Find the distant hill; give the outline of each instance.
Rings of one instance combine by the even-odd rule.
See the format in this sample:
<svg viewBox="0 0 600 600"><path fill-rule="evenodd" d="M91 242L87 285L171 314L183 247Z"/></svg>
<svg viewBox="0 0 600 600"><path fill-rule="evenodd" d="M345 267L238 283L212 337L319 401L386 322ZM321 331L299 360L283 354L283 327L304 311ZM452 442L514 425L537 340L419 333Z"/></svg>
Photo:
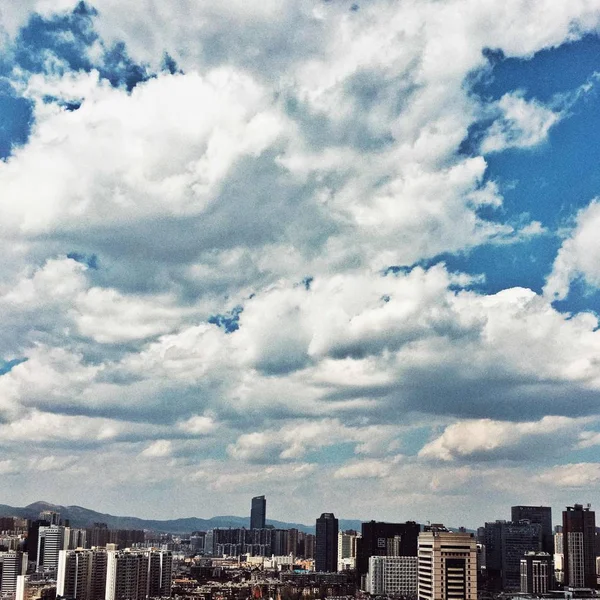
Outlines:
<svg viewBox="0 0 600 600"><path fill-rule="evenodd" d="M193 531L204 531L215 528L226 528L249 527L249 517L227 516L218 516L207 519L193 517L168 520L151 520L125 516L117 516L98 512L79 506L61 506L41 501L37 501L25 507L14 507L6 505L0 505L0 516L15 516L23 518L37 518L40 512L44 510L50 510L60 512L62 519L68 519L72 527L90 527L96 522L106 523L109 528L118 529L142 529L168 533L189 533ZM315 526L271 520L267 520L267 524L277 528L289 529L295 528L308 533L314 533ZM341 530L355 529L360 531L362 521L340 519L339 524Z"/></svg>

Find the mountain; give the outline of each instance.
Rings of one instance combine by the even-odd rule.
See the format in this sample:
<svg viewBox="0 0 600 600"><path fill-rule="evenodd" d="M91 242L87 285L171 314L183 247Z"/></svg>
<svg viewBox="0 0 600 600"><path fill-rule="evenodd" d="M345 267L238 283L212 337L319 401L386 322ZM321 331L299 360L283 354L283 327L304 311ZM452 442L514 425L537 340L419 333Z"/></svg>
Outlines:
<svg viewBox="0 0 600 600"><path fill-rule="evenodd" d="M25 507L13 507L6 505L0 505L0 516L15 516L23 518L37 518L41 511L48 510L60 512L62 519L68 519L72 527L91 527L95 522L106 523L110 529L143 529L167 533L189 533L193 531L205 531L216 528L228 528L249 527L249 517L227 516L218 516L207 519L194 517L166 520L151 520L125 516L117 516L98 512L79 506L61 506L41 501L37 501ZM284 529L295 528L308 533L314 533L315 526L271 520L267 520L267 524ZM340 519L339 524L341 530L354 529L360 530L361 521Z"/></svg>

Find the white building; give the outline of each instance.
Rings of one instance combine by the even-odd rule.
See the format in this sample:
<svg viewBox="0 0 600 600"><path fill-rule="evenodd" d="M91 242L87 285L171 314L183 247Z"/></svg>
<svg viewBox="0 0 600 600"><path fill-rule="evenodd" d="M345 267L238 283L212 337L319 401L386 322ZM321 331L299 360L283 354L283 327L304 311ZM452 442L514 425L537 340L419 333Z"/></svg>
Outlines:
<svg viewBox="0 0 600 600"><path fill-rule="evenodd" d="M418 578L417 574L418 564L418 558L409 556L371 556L369 559L369 568L367 578L367 590L370 594L377 595L415 595L417 591Z"/></svg>
<svg viewBox="0 0 600 600"><path fill-rule="evenodd" d="M420 532L418 540L418 600L477 600L477 552L476 541L472 534L464 533L454 533L442 530L438 531Z"/></svg>
<svg viewBox="0 0 600 600"><path fill-rule="evenodd" d="M74 550L60 550L57 577L57 595L78 600L104 600L105 596L107 565L107 554L105 549L96 548L92 549L79 548Z"/></svg>
<svg viewBox="0 0 600 600"><path fill-rule="evenodd" d="M14 598L17 588L17 578L26 573L28 561L28 554L18 551L10 551L8 552L0 552L0 594L3 596Z"/></svg>
<svg viewBox="0 0 600 600"><path fill-rule="evenodd" d="M61 526L52 525L50 526L43 526L39 528L37 563L38 571L56 571L58 567L59 552L65 549L68 542L65 538L65 528Z"/></svg>
<svg viewBox="0 0 600 600"><path fill-rule="evenodd" d="M142 600L159 597L170 596L171 592L172 563L173 559L171 552L150 550L142 551L124 550L126 551L107 551L107 571L105 600Z"/></svg>
<svg viewBox="0 0 600 600"><path fill-rule="evenodd" d="M361 537L360 533L353 531L340 531L338 534L338 571L342 571L356 568L356 561L357 539Z"/></svg>

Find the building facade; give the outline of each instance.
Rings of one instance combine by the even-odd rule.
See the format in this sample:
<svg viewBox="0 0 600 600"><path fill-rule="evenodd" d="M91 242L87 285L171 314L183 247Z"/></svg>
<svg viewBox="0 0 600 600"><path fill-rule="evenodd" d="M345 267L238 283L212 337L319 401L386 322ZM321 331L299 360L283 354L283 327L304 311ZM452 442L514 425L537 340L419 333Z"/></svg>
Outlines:
<svg viewBox="0 0 600 600"><path fill-rule="evenodd" d="M316 521L315 567L317 572L337 572L338 550L338 539L339 527L338 522L333 513L323 513Z"/></svg>
<svg viewBox="0 0 600 600"><path fill-rule="evenodd" d="M529 552L521 559L520 566L521 585L520 592L536 595L545 594L553 588L553 566L552 555L545 552Z"/></svg>
<svg viewBox="0 0 600 600"><path fill-rule="evenodd" d="M140 551L126 550L124 551L107 551L107 571L105 600L143 600L150 598L171 596L172 555L169 551Z"/></svg>
<svg viewBox="0 0 600 600"><path fill-rule="evenodd" d="M582 504L576 504L563 510L563 530L564 582L565 586L577 588L585 587L596 588L595 558L595 513L590 509L590 505L584 508Z"/></svg>
<svg viewBox="0 0 600 600"><path fill-rule="evenodd" d="M251 504L250 527L252 529L264 529L266 525L266 499L264 495L252 498Z"/></svg>
<svg viewBox="0 0 600 600"><path fill-rule="evenodd" d="M417 556L418 537L421 527L416 522L396 523L390 523L371 521L362 523L362 532L361 537L357 542L357 570L359 574L364 575L368 572L370 556Z"/></svg>
<svg viewBox="0 0 600 600"><path fill-rule="evenodd" d="M54 525L49 526L40 526L39 529L37 553L37 565L38 571L51 571L55 572L58 568L59 552L66 548L65 535L65 527Z"/></svg>
<svg viewBox="0 0 600 600"><path fill-rule="evenodd" d="M418 579L417 575L418 567L418 557L404 556L372 556L369 560L369 569L367 579L367 592L373 595L389 595L416 596L418 587Z"/></svg>
<svg viewBox="0 0 600 600"><path fill-rule="evenodd" d="M0 595L14 596L17 588L17 581L18 577L25 574L27 570L28 554L18 551L10 551L8 552L0 552Z"/></svg>
<svg viewBox="0 0 600 600"><path fill-rule="evenodd" d="M541 544L541 550L549 554L553 554L554 550L554 545L551 507L539 506L524 506L520 505L511 507L511 518L512 522L517 522L527 520L532 523L541 525L541 533L542 537Z"/></svg>
<svg viewBox="0 0 600 600"><path fill-rule="evenodd" d="M420 533L418 540L418 600L477 600L477 554L476 541L472 534L464 533L454 533L446 531L429 531Z"/></svg>
<svg viewBox="0 0 600 600"><path fill-rule="evenodd" d="M64 550L59 553L59 559L57 577L57 595L78 600L104 600L106 588L107 566L107 553L105 549L84 549L80 548L73 550Z"/></svg>

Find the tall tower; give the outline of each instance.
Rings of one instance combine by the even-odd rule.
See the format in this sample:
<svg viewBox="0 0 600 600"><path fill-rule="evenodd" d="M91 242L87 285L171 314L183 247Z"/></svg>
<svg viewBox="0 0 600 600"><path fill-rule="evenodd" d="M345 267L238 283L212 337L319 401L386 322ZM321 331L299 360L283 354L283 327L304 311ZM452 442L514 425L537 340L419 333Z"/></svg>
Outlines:
<svg viewBox="0 0 600 600"><path fill-rule="evenodd" d="M250 525L250 529L264 529L266 524L266 500L264 495L252 498L251 506Z"/></svg>
<svg viewBox="0 0 600 600"><path fill-rule="evenodd" d="M585 509L581 504L576 504L563 510L563 540L564 562L564 585L571 587L596 587L595 556L595 512L590 510L589 504Z"/></svg>
<svg viewBox="0 0 600 600"><path fill-rule="evenodd" d="M337 572L338 544L338 539L339 527L338 522L333 513L323 513L316 521L316 537L315 560L315 568L317 572Z"/></svg>
<svg viewBox="0 0 600 600"><path fill-rule="evenodd" d="M472 534L443 531L428 531L419 533L418 544L418 600L477 600L477 554L476 541Z"/></svg>

